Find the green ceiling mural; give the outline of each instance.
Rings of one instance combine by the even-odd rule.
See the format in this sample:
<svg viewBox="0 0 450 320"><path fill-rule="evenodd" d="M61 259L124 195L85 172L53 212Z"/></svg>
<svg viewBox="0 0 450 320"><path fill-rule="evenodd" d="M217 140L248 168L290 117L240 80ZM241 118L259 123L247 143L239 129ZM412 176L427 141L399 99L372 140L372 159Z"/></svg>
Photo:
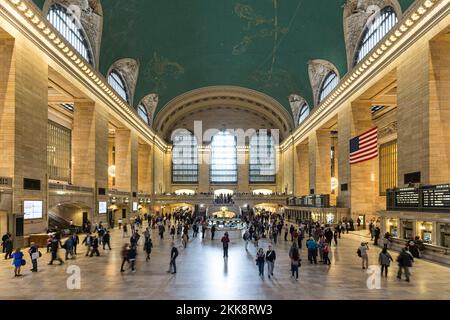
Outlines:
<svg viewBox="0 0 450 320"><path fill-rule="evenodd" d="M312 59L324 59L333 63L343 76L347 71L343 27L343 0L150 0L103 0L102 4L104 13L104 24L100 65L100 70L104 75L113 63L122 58L134 58L140 62L140 72L135 97L135 105L148 93L158 93L160 97L159 109L176 96L197 88L215 85L233 85L245 87L263 92L277 100L290 111L288 99L290 94L295 93L304 96L311 105L313 100L308 74L307 62ZM404 11L414 0L400 0ZM42 8L44 0L33 0Z"/></svg>

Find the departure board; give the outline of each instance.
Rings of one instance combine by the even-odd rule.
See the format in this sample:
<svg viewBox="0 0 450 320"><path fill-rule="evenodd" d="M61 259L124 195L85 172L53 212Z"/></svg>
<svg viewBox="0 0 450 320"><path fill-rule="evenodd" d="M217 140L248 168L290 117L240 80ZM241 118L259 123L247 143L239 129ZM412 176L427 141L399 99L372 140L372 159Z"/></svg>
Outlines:
<svg viewBox="0 0 450 320"><path fill-rule="evenodd" d="M425 208L448 209L450 209L450 185L446 184L448 185L428 186L422 188L423 202L423 207Z"/></svg>
<svg viewBox="0 0 450 320"><path fill-rule="evenodd" d="M418 208L420 203L419 190L415 188L404 188L400 189L395 190L395 203L396 207L405 208Z"/></svg>

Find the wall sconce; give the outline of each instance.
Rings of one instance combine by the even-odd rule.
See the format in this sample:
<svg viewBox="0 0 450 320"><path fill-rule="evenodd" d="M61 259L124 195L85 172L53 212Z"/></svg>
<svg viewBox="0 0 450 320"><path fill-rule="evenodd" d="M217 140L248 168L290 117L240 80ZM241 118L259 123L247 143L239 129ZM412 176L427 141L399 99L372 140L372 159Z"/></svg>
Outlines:
<svg viewBox="0 0 450 320"><path fill-rule="evenodd" d="M110 177L115 177L116 175L116 166L114 165L110 166L108 169L108 173Z"/></svg>

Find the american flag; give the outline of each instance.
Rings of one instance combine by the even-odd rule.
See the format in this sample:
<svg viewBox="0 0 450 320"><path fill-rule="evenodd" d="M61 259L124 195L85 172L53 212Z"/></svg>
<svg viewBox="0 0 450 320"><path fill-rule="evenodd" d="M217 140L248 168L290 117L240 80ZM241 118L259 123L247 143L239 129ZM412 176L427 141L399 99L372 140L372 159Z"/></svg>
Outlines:
<svg viewBox="0 0 450 320"><path fill-rule="evenodd" d="M350 164L355 164L373 159L378 157L378 128L376 127L357 137L350 140Z"/></svg>

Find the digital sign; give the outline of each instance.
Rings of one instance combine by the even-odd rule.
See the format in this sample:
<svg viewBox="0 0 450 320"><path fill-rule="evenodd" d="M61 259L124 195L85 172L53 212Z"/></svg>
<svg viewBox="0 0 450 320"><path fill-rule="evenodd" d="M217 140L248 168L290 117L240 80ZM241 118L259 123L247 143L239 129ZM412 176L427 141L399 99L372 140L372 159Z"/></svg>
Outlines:
<svg viewBox="0 0 450 320"><path fill-rule="evenodd" d="M405 209L431 211L450 211L450 184L444 185L436 185L422 186L418 188L408 188L392 189L387 191L387 210L400 210Z"/></svg>
<svg viewBox="0 0 450 320"><path fill-rule="evenodd" d="M99 214L106 214L107 212L107 202L99 202Z"/></svg>
<svg viewBox="0 0 450 320"><path fill-rule="evenodd" d="M43 201L24 201L24 220L42 219L43 217Z"/></svg>

